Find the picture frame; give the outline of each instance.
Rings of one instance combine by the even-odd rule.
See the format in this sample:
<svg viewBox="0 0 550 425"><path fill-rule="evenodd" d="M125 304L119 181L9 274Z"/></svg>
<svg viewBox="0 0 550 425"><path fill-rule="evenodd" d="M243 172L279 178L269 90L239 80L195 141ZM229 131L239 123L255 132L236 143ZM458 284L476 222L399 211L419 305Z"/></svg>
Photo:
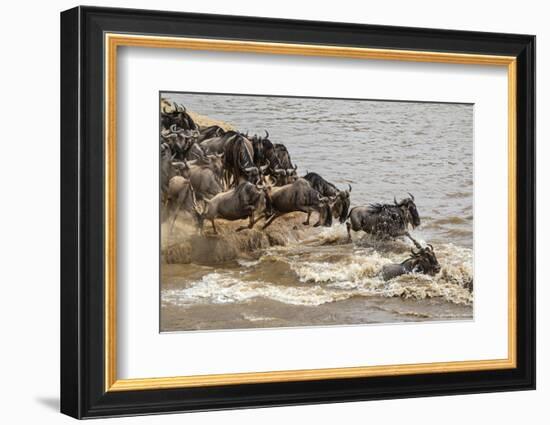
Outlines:
<svg viewBox="0 0 550 425"><path fill-rule="evenodd" d="M321 403L535 389L535 36L443 30L153 11L88 7L81 6L61 13L61 365L61 412L76 418L83 418ZM120 47L138 47L313 57L348 58L367 60L497 66L506 68L508 87L508 233L507 332L508 356L503 359L454 361L371 366L282 370L264 370L256 372L120 379L117 374L117 263L117 123L118 54Z"/></svg>

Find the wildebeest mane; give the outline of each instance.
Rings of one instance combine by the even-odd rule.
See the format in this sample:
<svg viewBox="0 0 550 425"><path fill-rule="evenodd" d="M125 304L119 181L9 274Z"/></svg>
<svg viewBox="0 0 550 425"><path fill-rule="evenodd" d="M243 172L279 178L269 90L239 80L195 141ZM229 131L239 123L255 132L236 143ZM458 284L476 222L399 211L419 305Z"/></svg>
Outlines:
<svg viewBox="0 0 550 425"><path fill-rule="evenodd" d="M389 208L393 207L392 205L388 204L374 203L372 203L368 205L368 212L371 213L378 214L385 210L389 209Z"/></svg>
<svg viewBox="0 0 550 425"><path fill-rule="evenodd" d="M312 187L324 196L332 196L336 195L339 191L337 187L323 178L318 174L314 172L308 172L304 177L311 185Z"/></svg>

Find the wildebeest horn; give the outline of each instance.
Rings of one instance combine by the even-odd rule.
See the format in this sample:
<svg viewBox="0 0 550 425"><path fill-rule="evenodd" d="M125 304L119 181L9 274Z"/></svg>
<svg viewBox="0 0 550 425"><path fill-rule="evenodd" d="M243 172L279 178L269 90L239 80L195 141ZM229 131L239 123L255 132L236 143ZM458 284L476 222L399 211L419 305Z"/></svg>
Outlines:
<svg viewBox="0 0 550 425"><path fill-rule="evenodd" d="M396 198L394 195L394 203L397 207L399 205L397 201L396 202Z"/></svg>
<svg viewBox="0 0 550 425"><path fill-rule="evenodd" d="M409 192L408 193L412 201L416 200L415 199L413 195Z"/></svg>
<svg viewBox="0 0 550 425"><path fill-rule="evenodd" d="M167 114L168 114L167 110L166 109L166 105L163 105L162 109L162 113Z"/></svg>
<svg viewBox="0 0 550 425"><path fill-rule="evenodd" d="M172 166L179 167L179 166L183 166L185 168L189 168L187 163L184 159L183 163L182 161L174 161L172 162Z"/></svg>
<svg viewBox="0 0 550 425"><path fill-rule="evenodd" d="M266 134L265 138L268 139L269 138L269 134L266 128L265 130L264 130Z"/></svg>
<svg viewBox="0 0 550 425"><path fill-rule="evenodd" d="M170 131L174 133L177 133L177 126L176 124L172 124L170 127Z"/></svg>
<svg viewBox="0 0 550 425"><path fill-rule="evenodd" d="M250 172L257 167L248 167L243 170L246 170L244 171L248 173Z"/></svg>
<svg viewBox="0 0 550 425"><path fill-rule="evenodd" d="M297 170L297 165L294 165L293 169L294 167L294 170Z"/></svg>
<svg viewBox="0 0 550 425"><path fill-rule="evenodd" d="M350 184L348 182L349 192L353 191L352 190L352 188Z"/></svg>
<svg viewBox="0 0 550 425"><path fill-rule="evenodd" d="M427 246L431 249L429 250L433 251L433 246L431 244L427 244Z"/></svg>

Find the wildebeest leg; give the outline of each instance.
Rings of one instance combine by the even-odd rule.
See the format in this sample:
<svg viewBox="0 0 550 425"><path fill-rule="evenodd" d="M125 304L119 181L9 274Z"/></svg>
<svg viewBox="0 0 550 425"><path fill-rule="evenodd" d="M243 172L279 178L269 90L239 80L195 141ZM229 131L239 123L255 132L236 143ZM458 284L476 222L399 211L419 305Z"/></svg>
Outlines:
<svg viewBox="0 0 550 425"><path fill-rule="evenodd" d="M348 222L346 222L346 226L348 235L348 242L352 242L351 231L351 224L348 220Z"/></svg>
<svg viewBox="0 0 550 425"><path fill-rule="evenodd" d="M406 236L411 240L418 250L422 248L421 244L416 241L410 234L409 232L406 232L405 235Z"/></svg>
<svg viewBox="0 0 550 425"><path fill-rule="evenodd" d="M307 218L305 222L303 222L303 225L309 225L310 223L310 221L311 211L308 211L307 214Z"/></svg>
<svg viewBox="0 0 550 425"><path fill-rule="evenodd" d="M176 206L175 212L174 213L172 222L170 227L169 234L171 234L177 218L180 208L180 207L182 203L179 199L179 197L178 196L178 201L179 201Z"/></svg>
<svg viewBox="0 0 550 425"><path fill-rule="evenodd" d="M255 223L254 216L254 210L252 210L249 217L249 223L248 228L251 229L252 229Z"/></svg>
<svg viewBox="0 0 550 425"><path fill-rule="evenodd" d="M170 232L168 233L172 234L172 232L174 229L174 225L176 224L176 220L180 211L180 209L185 199L180 199L181 197L182 196L178 196L177 200L176 209L174 212L174 218L172 219L172 223L170 226Z"/></svg>
<svg viewBox="0 0 550 425"><path fill-rule="evenodd" d="M281 216L281 214L277 213L275 213L267 219L263 227L262 226L262 230L266 229L275 219Z"/></svg>
<svg viewBox="0 0 550 425"><path fill-rule="evenodd" d="M245 229L252 229L256 221L254 219L254 210L252 210L249 216L249 222L248 226L242 226L237 229L236 232L238 232Z"/></svg>
<svg viewBox="0 0 550 425"><path fill-rule="evenodd" d="M218 234L215 224L215 220L213 219L211 219L211 221L214 233L215 234L217 235Z"/></svg>
<svg viewBox="0 0 550 425"><path fill-rule="evenodd" d="M318 220L314 225L313 227L319 227L321 224L321 212L320 209L318 213L319 215ZM310 214L311 214L311 212L307 213Z"/></svg>

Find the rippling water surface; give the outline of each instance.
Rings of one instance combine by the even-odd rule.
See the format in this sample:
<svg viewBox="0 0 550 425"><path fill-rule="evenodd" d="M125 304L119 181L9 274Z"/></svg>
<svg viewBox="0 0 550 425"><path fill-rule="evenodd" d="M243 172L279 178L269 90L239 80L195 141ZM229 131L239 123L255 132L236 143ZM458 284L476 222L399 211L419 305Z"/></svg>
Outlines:
<svg viewBox="0 0 550 425"><path fill-rule="evenodd" d="M411 274L384 283L377 274L385 263L404 261L410 247L405 240L381 244L356 234L352 245L345 240L345 226L337 225L330 229L311 229L310 240L289 241L285 246L266 249L222 264L163 265L163 280L161 301L163 330L207 329L367 323L472 318L473 295L461 285L472 278L473 214L473 105L451 104L300 98L182 94L169 93L165 96L201 114L230 123L241 131L260 134L267 128L272 142L286 144L300 175L313 170L342 188L352 184L352 206L404 198L409 191L414 195L423 224L412 232L418 240L433 244L443 270L436 278Z"/></svg>

